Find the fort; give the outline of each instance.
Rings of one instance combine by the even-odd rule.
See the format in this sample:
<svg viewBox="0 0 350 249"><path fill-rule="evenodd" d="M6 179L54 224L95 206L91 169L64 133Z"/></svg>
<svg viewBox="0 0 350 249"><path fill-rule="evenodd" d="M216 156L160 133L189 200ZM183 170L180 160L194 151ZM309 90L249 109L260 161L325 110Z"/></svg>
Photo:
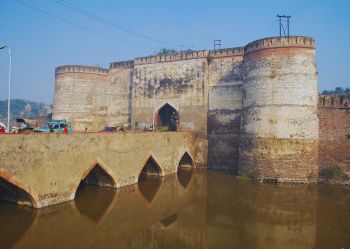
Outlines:
<svg viewBox="0 0 350 249"><path fill-rule="evenodd" d="M0 198L41 207L73 199L80 182L113 187L120 187L136 183L141 173L161 175L175 173L180 166L187 165L228 171L247 177L269 182L317 182L326 178L330 168L335 167L346 180L350 175L350 98L346 95L318 95L315 40L309 37L292 36L267 38L251 42L244 47L213 50L191 51L137 58L133 60L111 63L108 69L97 67L74 65L56 67L53 119L66 119L72 121L74 131L97 131L106 126L124 126L129 133L107 133L37 134L6 136L0 140L0 186L16 194L16 200L0 191Z"/></svg>
<svg viewBox="0 0 350 249"><path fill-rule="evenodd" d="M254 41L242 47L213 50L204 50L185 52L167 55L159 55L137 58L133 60L111 63L109 69L83 66L61 66L56 69L56 78L53 118L71 120L77 130L82 130L86 127L93 130L109 126L122 125L133 130L142 130L169 124L171 113L176 112L178 129L192 131L196 136L196 164L211 168L231 171L237 174L258 175L262 178L271 178L281 181L313 181L317 179L319 142L331 134L338 134L342 141L350 130L349 123L339 122L344 124L340 132L323 132L329 126L323 122L330 110L343 105L343 116L348 117L349 97L318 96L315 42L313 38L298 36L274 37ZM340 115L334 114L332 120L336 120Z"/></svg>
<svg viewBox="0 0 350 249"><path fill-rule="evenodd" d="M285 171L292 166L291 172L282 173L274 177L292 180L305 180L307 176L314 173L319 132L317 110L318 97L315 52L315 42L311 37L286 37L268 38L255 41L243 47L216 50L212 51L205 50L185 52L168 55L159 55L139 58L129 61L111 63L109 69L83 66L61 66L56 69L56 77L53 119L71 119L75 130L82 130L86 127L93 130L101 129L105 126L123 125L133 130L162 126L170 121L169 113L175 112L178 117L178 129L192 131L196 136L196 147L201 153L196 155L196 165L210 165L211 168L229 170L237 173L263 170L270 161L265 161L258 157L273 157L278 155L264 155L266 147L272 153L274 146L286 146L285 157L279 152L278 156L283 158ZM300 176L293 175L295 161L291 154L303 161L309 161ZM251 145L258 141L259 145L253 151ZM262 163L251 168L252 161ZM305 152L299 157L300 150Z"/></svg>

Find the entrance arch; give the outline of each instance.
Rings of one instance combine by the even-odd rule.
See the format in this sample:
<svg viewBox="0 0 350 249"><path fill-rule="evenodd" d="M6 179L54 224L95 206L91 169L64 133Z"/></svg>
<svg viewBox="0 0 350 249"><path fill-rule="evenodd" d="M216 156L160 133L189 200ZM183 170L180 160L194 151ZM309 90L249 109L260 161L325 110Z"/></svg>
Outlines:
<svg viewBox="0 0 350 249"><path fill-rule="evenodd" d="M155 126L159 128L164 127L169 131L177 131L178 127L179 117L179 115L176 109L170 105L171 104L166 103L159 109L155 118Z"/></svg>

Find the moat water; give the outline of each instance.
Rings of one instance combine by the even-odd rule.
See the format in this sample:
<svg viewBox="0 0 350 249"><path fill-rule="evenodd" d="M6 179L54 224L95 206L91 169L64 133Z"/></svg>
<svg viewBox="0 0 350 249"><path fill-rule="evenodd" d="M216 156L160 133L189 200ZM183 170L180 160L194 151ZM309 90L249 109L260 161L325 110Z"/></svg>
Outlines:
<svg viewBox="0 0 350 249"><path fill-rule="evenodd" d="M237 179L233 175L210 171L198 171L194 172L185 170L162 179L156 178L149 178L139 184L116 190L116 189L92 186L83 186L77 194L77 200L37 210L0 201L0 248L72 249L143 248L155 249L166 248L189 248L198 249L202 248L257 249L311 249L350 248L350 186L331 185L301 185L280 184L276 185L255 183Z"/></svg>

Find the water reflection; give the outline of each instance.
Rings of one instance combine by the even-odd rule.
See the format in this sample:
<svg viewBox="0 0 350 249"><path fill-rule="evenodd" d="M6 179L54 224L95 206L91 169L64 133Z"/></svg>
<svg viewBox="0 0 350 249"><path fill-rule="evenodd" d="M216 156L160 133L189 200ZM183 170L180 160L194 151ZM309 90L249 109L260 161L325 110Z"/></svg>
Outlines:
<svg viewBox="0 0 350 249"><path fill-rule="evenodd" d="M299 249L308 248L346 248L350 243L350 188L346 186L304 185L280 185L258 184L237 180L232 176L221 173L196 171L190 180L181 179L181 174L167 177L159 184L154 182L150 183L145 182L116 190L109 188L89 186L78 192L76 201L37 210L19 208L15 204L0 203L0 217L2 225L0 229L0 248L43 248L47 249L64 248L170 248L264 248L274 249L281 248ZM149 198L144 195L154 196Z"/></svg>
<svg viewBox="0 0 350 249"><path fill-rule="evenodd" d="M11 248L16 242L22 238L27 231L32 225L36 217L36 211L29 207L21 206L14 204L0 201L0 244L0 248Z"/></svg>
<svg viewBox="0 0 350 249"><path fill-rule="evenodd" d="M111 207L116 195L116 189L107 187L103 188L97 186L81 184L78 189L75 199L75 205L79 212L81 214L85 216L95 223L98 224L101 220L111 208Z"/></svg>
<svg viewBox="0 0 350 249"><path fill-rule="evenodd" d="M138 186L140 192L148 203L151 204L161 186L163 179L163 177L150 175L142 175L139 177Z"/></svg>
<svg viewBox="0 0 350 249"><path fill-rule="evenodd" d="M177 172L177 176L178 180L182 187L186 189L190 182L192 178L194 173L194 169L191 167L186 168L184 167L180 167Z"/></svg>

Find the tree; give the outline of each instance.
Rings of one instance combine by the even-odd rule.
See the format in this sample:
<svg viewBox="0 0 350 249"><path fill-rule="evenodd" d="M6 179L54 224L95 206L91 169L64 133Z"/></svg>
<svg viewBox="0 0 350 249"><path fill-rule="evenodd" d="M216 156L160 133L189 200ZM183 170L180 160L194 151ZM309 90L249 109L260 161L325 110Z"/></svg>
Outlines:
<svg viewBox="0 0 350 249"><path fill-rule="evenodd" d="M178 51L173 49L162 48L157 54L158 55L170 55L178 53Z"/></svg>

